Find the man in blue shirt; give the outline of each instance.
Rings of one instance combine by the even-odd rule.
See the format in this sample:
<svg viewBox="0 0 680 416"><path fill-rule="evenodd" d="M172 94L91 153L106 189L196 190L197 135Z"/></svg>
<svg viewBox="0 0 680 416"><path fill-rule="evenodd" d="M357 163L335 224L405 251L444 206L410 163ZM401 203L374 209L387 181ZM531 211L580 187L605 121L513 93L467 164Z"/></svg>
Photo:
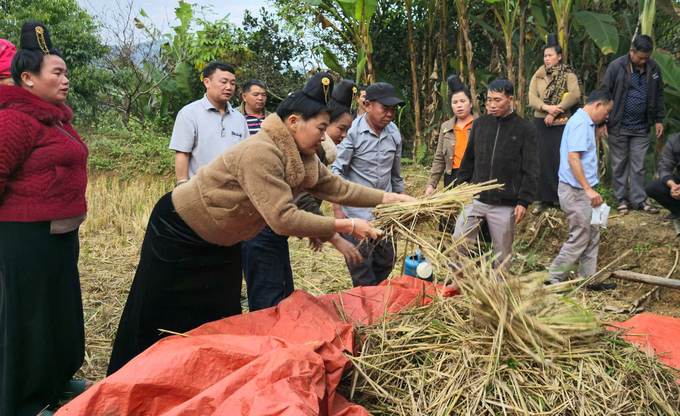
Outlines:
<svg viewBox="0 0 680 416"><path fill-rule="evenodd" d="M660 66L651 58L654 46L652 39L645 35L639 35L635 39L628 54L613 61L608 67L600 87L613 95L614 106L607 124L607 130L612 169L612 185L618 204L617 209L619 213L625 214L631 209L639 209L651 214L657 213L658 209L650 206L646 201L647 196L644 187L645 172L644 159L651 141L650 129L653 125L656 137L660 138L663 133L663 120L665 116L663 82Z"/></svg>
<svg viewBox="0 0 680 416"><path fill-rule="evenodd" d="M405 187L401 172L402 139L397 127L392 121L395 116L397 106L405 103L397 97L394 86L386 83L376 83L367 88L365 106L366 112L354 121L346 137L338 146L338 156L332 167L332 172L351 182L388 192L405 193ZM396 262L395 251L396 242L386 239L378 243L366 241L362 242L349 235L342 236L357 247L363 258L363 262L356 264L347 263L354 286L374 286L387 279ZM372 208L358 208L334 205L334 216L339 219L354 217L369 220L373 219Z"/></svg>
<svg viewBox="0 0 680 416"><path fill-rule="evenodd" d="M570 225L570 236L551 265L548 277L551 284L558 283L565 280L573 267L577 262L580 277L586 277L596 272L599 243L599 225L591 225L592 208L599 206L603 203L601 196L592 188L599 182L596 134L602 134L603 127L596 130L596 126L605 122L614 104L610 93L603 90L595 90L589 96L584 107L576 112L568 121L563 134L560 150L560 158L558 194L560 204Z"/></svg>

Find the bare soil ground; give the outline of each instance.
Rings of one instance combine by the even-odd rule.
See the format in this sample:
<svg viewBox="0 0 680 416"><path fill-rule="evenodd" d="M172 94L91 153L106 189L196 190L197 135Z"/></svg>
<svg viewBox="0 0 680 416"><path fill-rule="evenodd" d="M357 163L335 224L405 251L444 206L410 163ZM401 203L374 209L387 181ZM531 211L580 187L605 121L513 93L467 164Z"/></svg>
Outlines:
<svg viewBox="0 0 680 416"><path fill-rule="evenodd" d="M147 220L156 201L171 188L171 181L166 178L150 177L120 180L118 176L96 176L91 178L88 189L89 217L81 229L81 250L80 267L85 316L86 342L86 360L79 375L98 381L104 377L117 327L135 271ZM626 216L610 217L608 228L602 231L599 258L600 268L615 259L628 249L632 249L631 253L616 266L627 264L633 271L665 277L672 268L680 241L675 235L670 224L661 222L665 213L654 215L634 212ZM516 228L516 240L512 268L515 273L545 270L568 237L568 228L561 212L554 211L543 217L535 218L530 216ZM351 288L351 281L342 256L327 243L322 253L315 253L308 249L306 240L291 238L289 242L296 289L305 290L315 295L335 292ZM595 309L602 310L606 307L626 308L653 287L617 281L618 289L605 292L583 292L578 295ZM651 312L680 318L680 291L661 289L658 300L653 298L645 309ZM423 195L429 169L416 166L405 166L404 171L408 193L415 196ZM608 320L626 320L631 314L607 313L603 316ZM399 247L399 262L392 275L400 274L404 244ZM680 279L680 273L676 269L671 277Z"/></svg>

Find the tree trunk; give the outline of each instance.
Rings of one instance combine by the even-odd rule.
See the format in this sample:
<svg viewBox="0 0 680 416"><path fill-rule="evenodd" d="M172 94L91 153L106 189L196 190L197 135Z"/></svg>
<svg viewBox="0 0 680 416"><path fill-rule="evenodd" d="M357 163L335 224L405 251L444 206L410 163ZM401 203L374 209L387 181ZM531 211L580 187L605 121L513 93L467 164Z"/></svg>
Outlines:
<svg viewBox="0 0 680 416"><path fill-rule="evenodd" d="M132 131L132 129L129 123L130 121L130 116L131 110L129 107L124 111L122 113L122 121L124 125L124 126L128 131Z"/></svg>
<svg viewBox="0 0 680 416"><path fill-rule="evenodd" d="M469 37L469 21L467 13L467 0L460 0L459 7L459 21L465 43L467 63L469 77L468 86L472 96L472 103L475 114L480 114L480 108L477 95L476 77L475 76L473 58L474 54ZM462 58L462 51L461 56Z"/></svg>
<svg viewBox="0 0 680 416"><path fill-rule="evenodd" d="M525 91L526 87L525 66L525 51L526 47L525 38L525 25L527 6L523 1L518 5L521 9L520 19L519 36L518 66L517 87L517 109L518 113L521 117L525 116L526 99L527 99Z"/></svg>
<svg viewBox="0 0 680 416"><path fill-rule="evenodd" d="M581 61L580 77L580 81L584 83L587 78L587 64L589 63L587 59L589 51L590 53L592 39L589 37L587 37L584 42L583 45ZM582 96L586 91L581 91Z"/></svg>
<svg viewBox="0 0 680 416"><path fill-rule="evenodd" d="M446 36L447 28L448 17L447 4L447 0L441 0L441 16L439 32L439 39L440 41L439 50L441 65L441 74L440 81L445 81L447 72L448 65L447 58L447 40Z"/></svg>
<svg viewBox="0 0 680 416"><path fill-rule="evenodd" d="M610 277L653 285L658 286L675 289L680 289L680 280L672 279L650 275L643 274L629 271L613 271Z"/></svg>
<svg viewBox="0 0 680 416"><path fill-rule="evenodd" d="M574 0L552 0L552 4L555 14L557 23L559 43L563 51L562 55L563 59L562 62L567 64L568 54L568 49L569 31L572 2Z"/></svg>
<svg viewBox="0 0 680 416"><path fill-rule="evenodd" d="M371 85L376 82L371 53L371 41L369 37L368 30L368 23L362 23L362 39L364 46L366 57L366 69L368 73L368 77Z"/></svg>
<svg viewBox="0 0 680 416"><path fill-rule="evenodd" d="M459 65L456 69L460 78L465 82L466 78L464 71L464 62L463 58L464 54L463 41L464 38L463 31L464 30L462 25L459 25L458 40L457 38L458 55Z"/></svg>
<svg viewBox="0 0 680 416"><path fill-rule="evenodd" d="M421 113L418 87L416 59L416 54L413 39L413 20L410 0L405 0L407 14L408 32L408 38L409 52L411 64L411 71L413 87L414 101L414 108L415 126L416 130L413 147L413 159L414 163L418 163L417 156L420 144L422 128L421 125Z"/></svg>
<svg viewBox="0 0 680 416"><path fill-rule="evenodd" d="M597 81L597 87L599 87L605 74L606 70L605 57L602 53L598 47L598 53L600 57L598 62ZM583 93L585 96L586 92L585 91L581 93Z"/></svg>
<svg viewBox="0 0 680 416"><path fill-rule="evenodd" d="M514 64L512 46L512 38L511 36L505 39L506 55L506 60L508 79L514 86L515 84L515 79Z"/></svg>

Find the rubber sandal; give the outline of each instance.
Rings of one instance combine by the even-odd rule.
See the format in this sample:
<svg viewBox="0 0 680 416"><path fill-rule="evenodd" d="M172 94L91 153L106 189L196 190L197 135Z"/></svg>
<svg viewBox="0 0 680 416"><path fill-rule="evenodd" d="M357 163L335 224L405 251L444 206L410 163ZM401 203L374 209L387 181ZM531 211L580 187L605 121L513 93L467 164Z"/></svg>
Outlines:
<svg viewBox="0 0 680 416"><path fill-rule="evenodd" d="M61 400L71 400L81 394L94 385L92 381L84 379L72 379L67 383L64 391L62 395Z"/></svg>
<svg viewBox="0 0 680 416"><path fill-rule="evenodd" d="M649 214L655 214L659 213L659 209L655 207L653 207L649 205L646 205L639 209Z"/></svg>
<svg viewBox="0 0 680 416"><path fill-rule="evenodd" d="M617 212L618 213L624 215L628 214L629 212L629 207L625 205L621 205L616 208Z"/></svg>
<svg viewBox="0 0 680 416"><path fill-rule="evenodd" d="M612 290L617 288L617 284L613 282L609 283L601 283L588 285L587 288L590 290L597 291Z"/></svg>
<svg viewBox="0 0 680 416"><path fill-rule="evenodd" d="M671 221L680 218L676 215L672 213L670 213L665 217L664 217L663 221Z"/></svg>

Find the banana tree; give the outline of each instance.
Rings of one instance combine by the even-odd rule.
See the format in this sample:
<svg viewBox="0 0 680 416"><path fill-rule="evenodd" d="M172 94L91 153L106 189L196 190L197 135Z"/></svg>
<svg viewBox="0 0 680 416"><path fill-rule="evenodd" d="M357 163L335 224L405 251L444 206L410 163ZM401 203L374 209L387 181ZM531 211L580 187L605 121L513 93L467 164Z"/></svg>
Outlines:
<svg viewBox="0 0 680 416"><path fill-rule="evenodd" d="M519 0L484 0L485 2L494 4L494 13L501 28L505 43L506 53L506 62L508 79L514 86L515 82L514 62L513 53L512 40L517 20L517 15L519 11Z"/></svg>
<svg viewBox="0 0 680 416"><path fill-rule="evenodd" d="M604 55L613 53L618 50L619 40L619 35L617 29L612 23L615 22L614 18L610 15L586 11L573 12L573 15L599 48Z"/></svg>
<svg viewBox="0 0 680 416"><path fill-rule="evenodd" d="M422 133L420 100L419 97L417 77L417 59L415 50L413 32L413 0L404 0L407 15L408 37L409 52L412 78L412 84L414 99L413 103L414 107L415 129L416 129L415 134L413 150L413 159L417 164L418 158L418 150L420 145Z"/></svg>
<svg viewBox="0 0 680 416"><path fill-rule="evenodd" d="M364 83L375 83L375 71L371 55L373 50L369 28L371 19L378 7L378 0L303 0L309 4L316 7L316 20L324 28L331 28L340 34L353 48L357 55L357 82L363 79ZM327 65L331 62L330 68L338 72L337 58L333 58L331 50L326 49L324 53L324 61ZM333 23L329 18L335 20L338 24Z"/></svg>
<svg viewBox="0 0 680 416"><path fill-rule="evenodd" d="M468 71L468 86L472 94L472 102L475 114L479 114L480 110L476 92L476 79L474 69L473 58L474 54L469 35L469 22L468 7L470 3L470 0L455 0L459 19L458 22L464 39ZM462 74L462 56L460 57L461 67L461 76Z"/></svg>
<svg viewBox="0 0 680 416"><path fill-rule="evenodd" d="M650 37L654 38L653 30L653 26L655 17L656 5L656 0L640 0L640 14L639 18L641 25L641 34L649 35Z"/></svg>
<svg viewBox="0 0 680 416"><path fill-rule="evenodd" d="M571 25L571 13L573 0L552 0L552 6L556 19L558 31L558 37L560 45L562 49L563 62L567 62L569 33Z"/></svg>

